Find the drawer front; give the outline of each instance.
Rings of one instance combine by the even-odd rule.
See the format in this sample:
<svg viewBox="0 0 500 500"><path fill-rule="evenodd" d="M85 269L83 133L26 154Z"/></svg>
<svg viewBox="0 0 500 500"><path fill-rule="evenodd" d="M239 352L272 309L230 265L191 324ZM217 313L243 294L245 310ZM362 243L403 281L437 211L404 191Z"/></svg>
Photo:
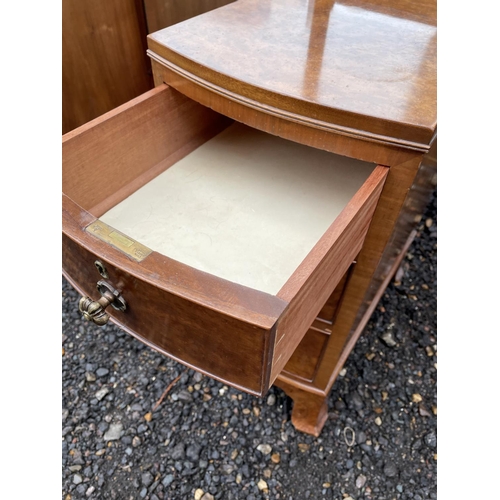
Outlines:
<svg viewBox="0 0 500 500"><path fill-rule="evenodd" d="M65 197L63 201L63 269L64 275L81 294L97 301L100 297L96 287L97 281L105 281L119 291L127 306L125 311L118 311L109 306L106 310L113 322L143 342L178 361L226 383L257 395L263 392L263 379L269 363L269 344L273 341L275 319L286 306L280 299L263 297L251 290L231 290L231 284L221 283L209 276L190 276L190 269L164 258L155 252L139 263L85 231L86 224L94 219ZM224 295L232 295L232 302L245 308L246 314L230 314L227 304L219 304L216 297L218 293ZM214 296L211 303L203 302L202 294L196 295L196 291L204 288ZM95 261L102 263L108 276L104 279L96 269ZM258 308L265 314L253 317L249 312ZM171 283L167 290L164 283ZM265 308L259 307L262 301Z"/></svg>
<svg viewBox="0 0 500 500"><path fill-rule="evenodd" d="M336 217L276 293L235 282L227 278L203 271L153 250L137 258L125 249L90 232L88 227L168 169L177 167L178 163L230 125L228 119L192 101L166 85L162 86L63 137L63 272L75 288L96 302L99 298L95 283L103 279L93 263L100 259L108 271L107 281L120 292L128 307L123 313L107 307L111 321L150 346L197 370L252 394L263 395L273 383L361 248L388 170L384 167L375 167ZM123 241L133 241L133 235L123 234ZM269 192L274 197L279 190L270 185ZM323 198L330 195L323 190Z"/></svg>

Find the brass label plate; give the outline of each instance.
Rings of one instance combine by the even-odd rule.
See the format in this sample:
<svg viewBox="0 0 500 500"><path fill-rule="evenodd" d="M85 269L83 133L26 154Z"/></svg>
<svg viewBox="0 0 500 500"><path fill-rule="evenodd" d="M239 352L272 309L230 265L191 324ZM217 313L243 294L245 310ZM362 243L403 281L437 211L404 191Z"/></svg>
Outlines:
<svg viewBox="0 0 500 500"><path fill-rule="evenodd" d="M152 251L151 249L127 236L101 221L97 220L86 227L86 231L114 247L138 262L140 262L146 258Z"/></svg>

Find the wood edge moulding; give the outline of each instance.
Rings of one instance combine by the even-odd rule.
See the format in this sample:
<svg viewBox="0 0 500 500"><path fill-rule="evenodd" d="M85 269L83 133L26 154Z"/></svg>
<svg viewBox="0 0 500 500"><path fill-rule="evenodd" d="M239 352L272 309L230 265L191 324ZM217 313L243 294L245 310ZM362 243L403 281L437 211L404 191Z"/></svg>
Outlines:
<svg viewBox="0 0 500 500"><path fill-rule="evenodd" d="M242 105L248 108L295 123L316 129L383 145L399 147L417 152L427 152L436 133L431 134L428 142L416 142L392 137L385 135L340 125L291 112L284 109L275 107L270 104L260 102L217 85L167 60L156 53L150 47L164 47L160 45L152 38L148 37L150 49L146 52L152 60L182 78L191 82L201 88L218 95L225 99ZM211 103L195 99L202 104L206 105L219 112L226 114ZM194 99L195 97L186 93L187 88L183 87L177 89ZM163 82L178 88L173 82L165 81ZM237 120L245 123L243 116ZM336 118L341 113L337 112ZM258 93L258 89L252 93Z"/></svg>

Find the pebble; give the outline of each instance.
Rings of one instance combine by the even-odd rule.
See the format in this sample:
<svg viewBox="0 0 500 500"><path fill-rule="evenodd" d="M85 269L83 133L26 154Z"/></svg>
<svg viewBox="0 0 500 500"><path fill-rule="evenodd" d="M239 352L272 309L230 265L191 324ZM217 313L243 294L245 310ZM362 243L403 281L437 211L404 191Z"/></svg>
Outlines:
<svg viewBox="0 0 500 500"><path fill-rule="evenodd" d="M362 475L359 475L356 479L356 487L359 489L363 488L367 480L366 476Z"/></svg>
<svg viewBox="0 0 500 500"><path fill-rule="evenodd" d="M154 482L154 478L152 474L149 472L147 472L141 475L141 480L142 484L146 487L148 487Z"/></svg>
<svg viewBox="0 0 500 500"><path fill-rule="evenodd" d="M261 452L262 454L267 455L271 453L272 449L272 447L268 444L260 444L257 446L257 450Z"/></svg>
<svg viewBox="0 0 500 500"><path fill-rule="evenodd" d="M168 474L163 478L162 483L162 485L167 488L174 480L174 475L172 474Z"/></svg>
<svg viewBox="0 0 500 500"><path fill-rule="evenodd" d="M120 439L123 433L123 427L122 423L117 423L115 424L111 424L108 430L104 435L104 440L107 441L112 441Z"/></svg>
<svg viewBox="0 0 500 500"><path fill-rule="evenodd" d="M132 446L136 448L141 445L141 440L138 436L134 436L134 438L132 440Z"/></svg>
<svg viewBox="0 0 500 500"><path fill-rule="evenodd" d="M395 347L397 344L395 340L391 331L387 329L380 337L381 341L382 340L386 346L391 347Z"/></svg>
<svg viewBox="0 0 500 500"><path fill-rule="evenodd" d="M268 406L272 406L274 405L276 401L276 397L275 395L271 393L268 397L266 402Z"/></svg>
<svg viewBox="0 0 500 500"><path fill-rule="evenodd" d="M364 403L363 400L357 391L353 391L355 392L350 393L347 399L348 404L349 408L356 410L360 410L364 407Z"/></svg>
<svg viewBox="0 0 500 500"><path fill-rule="evenodd" d="M394 477L397 475L398 471L395 465L391 462L387 462L384 467L383 471L386 476L389 477Z"/></svg>
<svg viewBox="0 0 500 500"><path fill-rule="evenodd" d="M174 460L181 460L185 458L185 447L183 442L179 443L174 447L172 449L170 453L170 457Z"/></svg>
<svg viewBox="0 0 500 500"><path fill-rule="evenodd" d="M91 372L86 372L85 375L86 380L89 382L95 382L97 378L95 374Z"/></svg>
<svg viewBox="0 0 500 500"><path fill-rule="evenodd" d="M420 403L422 400L423 399L421 395L417 393L414 393L412 396L412 402L416 403Z"/></svg>
<svg viewBox="0 0 500 500"><path fill-rule="evenodd" d="M262 491L267 490L268 488L267 482L262 479L260 479L257 484L258 489Z"/></svg>
<svg viewBox="0 0 500 500"><path fill-rule="evenodd" d="M198 444L192 444L187 447L187 448L185 453L187 458L191 461L196 463L199 459L201 450L201 446Z"/></svg>
<svg viewBox="0 0 500 500"><path fill-rule="evenodd" d="M204 494L201 498L201 500L214 500L214 496L208 492Z"/></svg>
<svg viewBox="0 0 500 500"><path fill-rule="evenodd" d="M76 473L73 477L73 482L76 486L77 485L81 483L82 483L83 479L81 475L77 474Z"/></svg>
<svg viewBox="0 0 500 500"><path fill-rule="evenodd" d="M427 446L431 448L436 448L437 446L437 438L435 433L433 432L429 433L424 437L424 440Z"/></svg>
<svg viewBox="0 0 500 500"><path fill-rule="evenodd" d="M100 401L110 392L109 388L105 386L96 392L95 395L94 395L97 400Z"/></svg>
<svg viewBox="0 0 500 500"><path fill-rule="evenodd" d="M377 426L381 426L382 425L382 421L380 417L376 417L374 421Z"/></svg>
<svg viewBox="0 0 500 500"><path fill-rule="evenodd" d="M204 491L202 489L198 488L199 489L196 489L194 496L194 500L201 500L202 496L204 495Z"/></svg>
<svg viewBox="0 0 500 500"><path fill-rule="evenodd" d="M184 402L191 402L193 401L193 397L191 393L189 391L185 390L181 390L181 391L177 393L178 400Z"/></svg>
<svg viewBox="0 0 500 500"><path fill-rule="evenodd" d="M103 377L109 374L109 370L105 368L98 368L96 372L97 377Z"/></svg>

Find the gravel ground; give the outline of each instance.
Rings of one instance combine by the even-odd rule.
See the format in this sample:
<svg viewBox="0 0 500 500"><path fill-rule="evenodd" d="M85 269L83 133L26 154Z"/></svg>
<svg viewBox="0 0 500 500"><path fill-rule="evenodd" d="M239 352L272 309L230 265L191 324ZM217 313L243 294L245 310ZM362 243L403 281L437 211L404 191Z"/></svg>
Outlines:
<svg viewBox="0 0 500 500"><path fill-rule="evenodd" d="M335 384L329 398L329 417L319 439L296 432L290 421L291 402L281 390L274 388L262 399L247 395L194 372L154 352L111 324L101 329L81 319L77 309L78 295L63 279L62 300L63 308L62 499L222 499L329 499L342 500L375 499L379 500L436 498L436 380L437 376L436 325L436 200L434 196L421 222L418 235L405 259L397 280L390 285ZM169 384L181 376L156 410L152 410Z"/></svg>

